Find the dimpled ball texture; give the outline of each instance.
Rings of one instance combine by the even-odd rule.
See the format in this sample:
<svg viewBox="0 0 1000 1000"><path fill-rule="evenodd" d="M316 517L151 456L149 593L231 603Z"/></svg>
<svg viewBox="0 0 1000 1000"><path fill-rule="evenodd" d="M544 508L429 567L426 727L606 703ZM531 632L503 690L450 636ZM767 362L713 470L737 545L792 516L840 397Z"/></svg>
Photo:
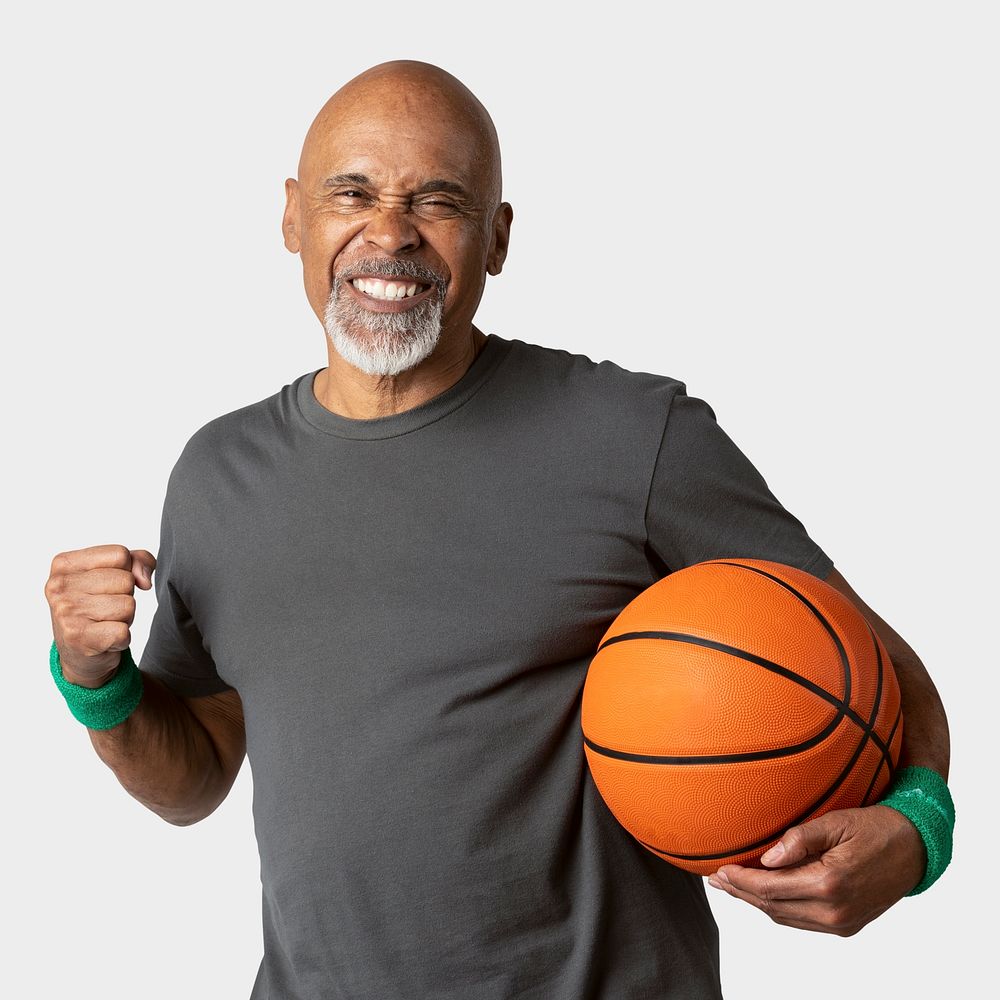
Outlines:
<svg viewBox="0 0 1000 1000"><path fill-rule="evenodd" d="M595 785L616 819L647 851L685 870L708 875L727 862L753 866L788 828L829 811L874 803L888 784L898 759L903 734L899 687L886 649L860 612L834 587L803 571L771 561L733 558L703 562L674 572L640 593L620 614L600 642L585 679L581 718L585 754Z"/></svg>

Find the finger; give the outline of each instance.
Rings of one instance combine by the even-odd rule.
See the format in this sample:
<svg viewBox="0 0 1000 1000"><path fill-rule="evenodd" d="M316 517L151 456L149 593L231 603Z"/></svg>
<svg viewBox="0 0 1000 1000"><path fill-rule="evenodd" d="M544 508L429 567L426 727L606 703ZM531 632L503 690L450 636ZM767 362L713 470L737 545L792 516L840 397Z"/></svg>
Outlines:
<svg viewBox="0 0 1000 1000"><path fill-rule="evenodd" d="M709 884L715 888L758 908L769 915L773 915L777 907L782 907L796 901L780 900L775 898L767 891L767 887L762 885L753 890L744 886L742 887L729 880L723 871L709 878Z"/></svg>
<svg viewBox="0 0 1000 1000"><path fill-rule="evenodd" d="M68 624L63 630L62 641L57 644L61 658L64 654L64 646L74 654L86 656L97 656L110 651L121 651L130 645L131 637L129 626L123 622L109 621L96 622L79 618Z"/></svg>
<svg viewBox="0 0 1000 1000"><path fill-rule="evenodd" d="M761 857L761 863L771 868L782 867L800 863L809 857L821 855L841 842L845 832L846 819L840 811L834 811L790 829L782 836L780 840Z"/></svg>
<svg viewBox="0 0 1000 1000"><path fill-rule="evenodd" d="M732 884L709 878L710 884L760 910L777 923L796 928L845 936L853 935L886 910L888 906L860 910L823 899L780 899L766 894L761 896L738 888Z"/></svg>
<svg viewBox="0 0 1000 1000"><path fill-rule="evenodd" d="M708 882L717 888L732 889L766 900L801 900L815 897L826 870L820 862L782 870L767 870L751 869L733 865L723 866Z"/></svg>
<svg viewBox="0 0 1000 1000"><path fill-rule="evenodd" d="M814 900L803 898L798 896L784 897L776 893L773 881L746 879L731 880L726 871L721 871L717 875L709 878L709 884L718 889L759 909L777 922L803 927L817 923L820 915L817 911L820 905ZM770 874L762 871L761 875ZM816 929L811 926L807 929Z"/></svg>
<svg viewBox="0 0 1000 1000"><path fill-rule="evenodd" d="M76 602L76 611L78 615L94 622L110 621L123 622L129 625L133 622L136 610L136 600L131 594L120 594L102 593L82 595Z"/></svg>
<svg viewBox="0 0 1000 1000"><path fill-rule="evenodd" d="M134 592L135 579L131 570L107 568L96 568L77 574L71 578L71 588L78 595L113 594L130 594Z"/></svg>
<svg viewBox="0 0 1000 1000"><path fill-rule="evenodd" d="M132 553L122 544L109 544L83 548L60 553L53 559L52 568L54 572L69 574L84 572L96 568L107 567L129 569L131 565Z"/></svg>
<svg viewBox="0 0 1000 1000"><path fill-rule="evenodd" d="M121 651L129 647L131 642L131 634L128 626L120 622L110 622L107 621L93 624L95 635L101 636L101 643L107 651Z"/></svg>
<svg viewBox="0 0 1000 1000"><path fill-rule="evenodd" d="M152 586L151 575L156 566L156 559L148 550L131 550L132 563L131 568L137 583L142 589L148 589Z"/></svg>

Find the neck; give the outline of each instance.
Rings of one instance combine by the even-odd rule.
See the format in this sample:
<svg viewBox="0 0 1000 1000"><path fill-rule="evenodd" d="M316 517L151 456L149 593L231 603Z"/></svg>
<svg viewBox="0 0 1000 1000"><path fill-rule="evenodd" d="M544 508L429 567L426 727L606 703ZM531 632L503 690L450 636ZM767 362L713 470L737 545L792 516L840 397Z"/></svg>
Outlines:
<svg viewBox="0 0 1000 1000"><path fill-rule="evenodd" d="M419 406L441 394L461 379L486 343L486 335L471 325L468 332L463 338L442 339L433 353L416 367L394 376L375 376L366 374L343 360L328 339L328 367L316 374L313 386L314 395L325 408L337 414L353 419L371 419L401 413Z"/></svg>

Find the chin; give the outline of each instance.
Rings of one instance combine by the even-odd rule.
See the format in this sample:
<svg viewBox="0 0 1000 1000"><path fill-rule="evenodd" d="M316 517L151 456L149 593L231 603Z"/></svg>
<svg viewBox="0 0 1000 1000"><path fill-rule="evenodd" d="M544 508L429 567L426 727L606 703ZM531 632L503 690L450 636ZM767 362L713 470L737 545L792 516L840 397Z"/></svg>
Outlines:
<svg viewBox="0 0 1000 1000"><path fill-rule="evenodd" d="M357 336L335 328L327 331L331 341L338 353L346 362L368 375L385 377L398 375L415 367L432 354L439 340L439 336L417 338L413 337L388 337Z"/></svg>
<svg viewBox="0 0 1000 1000"><path fill-rule="evenodd" d="M373 312L354 306L333 293L324 314L324 325L333 346L345 361L368 375L385 377L398 375L415 367L432 354L441 339L443 307L440 298L432 299L405 313Z"/></svg>

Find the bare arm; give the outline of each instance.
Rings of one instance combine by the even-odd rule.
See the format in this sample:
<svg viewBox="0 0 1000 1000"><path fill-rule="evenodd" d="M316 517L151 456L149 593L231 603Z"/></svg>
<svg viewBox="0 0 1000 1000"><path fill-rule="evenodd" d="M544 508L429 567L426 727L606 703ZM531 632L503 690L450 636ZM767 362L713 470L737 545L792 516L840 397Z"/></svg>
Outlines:
<svg viewBox="0 0 1000 1000"><path fill-rule="evenodd" d="M163 819L175 825L190 825L210 815L226 797L237 775L245 755L245 735L241 700L235 690L198 698L180 698L149 674L144 676L144 693L138 707L125 722L109 730L88 730L95 751L132 796Z"/></svg>
<svg viewBox="0 0 1000 1000"><path fill-rule="evenodd" d="M245 732L241 700L234 690L199 698L180 698L151 675L144 675L143 696L137 708L124 722L108 730L88 730L94 748L130 794L169 823L187 826L211 814L228 794L245 756ZM63 675L69 682L96 689L116 674L122 650L130 645L130 627L135 614L134 586L149 590L156 559L146 550L131 551L120 545L103 545L57 554L45 588Z"/></svg>

